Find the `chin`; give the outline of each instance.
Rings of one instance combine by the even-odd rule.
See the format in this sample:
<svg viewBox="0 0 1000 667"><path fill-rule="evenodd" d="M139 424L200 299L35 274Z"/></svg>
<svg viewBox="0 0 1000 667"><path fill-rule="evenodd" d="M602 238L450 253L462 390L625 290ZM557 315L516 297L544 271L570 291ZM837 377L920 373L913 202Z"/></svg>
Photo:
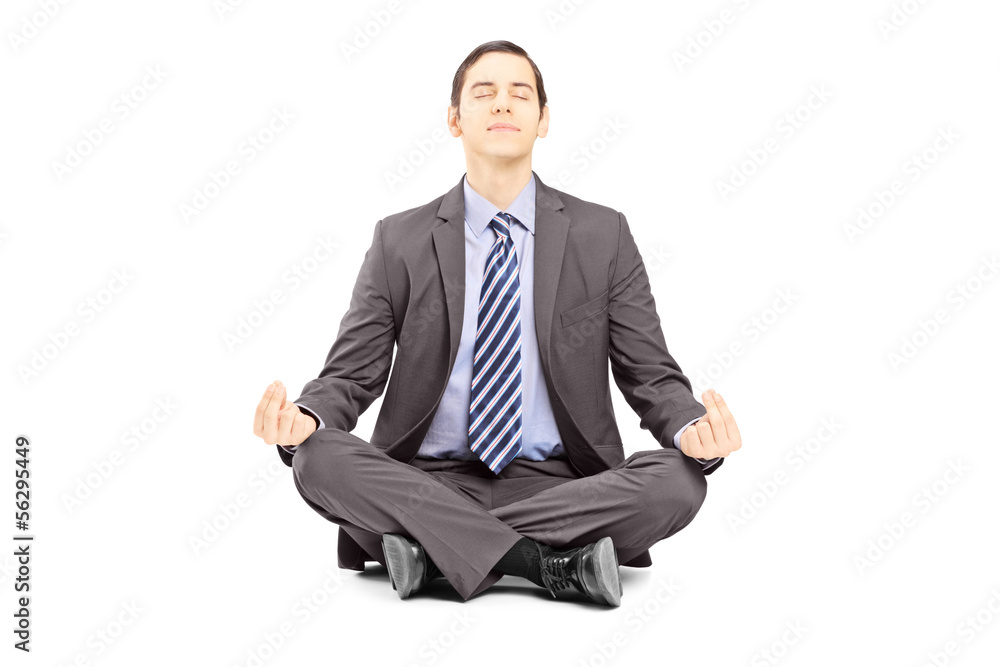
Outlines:
<svg viewBox="0 0 1000 667"><path fill-rule="evenodd" d="M525 156L523 153L515 151L511 151L509 152L498 152L490 154L490 157L498 159L519 159Z"/></svg>

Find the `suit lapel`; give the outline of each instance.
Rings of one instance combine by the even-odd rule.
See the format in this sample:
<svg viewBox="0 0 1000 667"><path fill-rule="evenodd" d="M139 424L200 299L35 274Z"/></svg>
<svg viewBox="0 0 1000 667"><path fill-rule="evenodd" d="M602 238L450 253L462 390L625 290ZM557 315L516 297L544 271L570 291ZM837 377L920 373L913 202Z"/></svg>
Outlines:
<svg viewBox="0 0 1000 667"><path fill-rule="evenodd" d="M433 242L442 283L444 287L449 324L450 349L446 379L450 377L460 341L463 323L465 291L465 233L463 180L461 178L457 185L444 195L437 215L446 222L432 230Z"/></svg>
<svg viewBox="0 0 1000 667"><path fill-rule="evenodd" d="M550 346L553 315L568 231L569 219L560 211L563 207L562 200L535 175L536 181L535 231L534 244L534 304L536 333L543 372L551 378Z"/></svg>
<svg viewBox="0 0 1000 667"><path fill-rule="evenodd" d="M536 182L535 223L533 277L535 325L540 357L544 372L549 370L551 332L556 293L559 282L569 224L569 220L561 211L563 204L557 193L547 187L533 171ZM456 357L463 327L465 298L465 215L463 179L443 196L437 215L446 222L431 231L440 274L445 291L449 325L450 351L448 365L449 377Z"/></svg>

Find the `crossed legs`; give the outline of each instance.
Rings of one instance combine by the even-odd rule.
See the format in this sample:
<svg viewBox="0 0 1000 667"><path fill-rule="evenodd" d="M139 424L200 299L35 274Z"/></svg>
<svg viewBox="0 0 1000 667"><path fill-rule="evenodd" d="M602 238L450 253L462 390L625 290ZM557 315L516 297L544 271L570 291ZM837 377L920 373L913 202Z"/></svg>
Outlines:
<svg viewBox="0 0 1000 667"><path fill-rule="evenodd" d="M620 562L625 562L691 523L706 496L707 482L697 463L676 449L661 449L636 452L614 468L590 477L548 481L538 493L504 505L490 508L492 493L483 493L492 480L480 478L465 480L433 473L394 459L357 436L334 429L321 429L299 446L293 460L293 476L297 488L308 505L327 519L343 527L371 555L384 564L380 541L383 533L400 533L418 542L465 601L490 586L504 575L491 569L522 536L556 547L582 546L611 535Z"/></svg>

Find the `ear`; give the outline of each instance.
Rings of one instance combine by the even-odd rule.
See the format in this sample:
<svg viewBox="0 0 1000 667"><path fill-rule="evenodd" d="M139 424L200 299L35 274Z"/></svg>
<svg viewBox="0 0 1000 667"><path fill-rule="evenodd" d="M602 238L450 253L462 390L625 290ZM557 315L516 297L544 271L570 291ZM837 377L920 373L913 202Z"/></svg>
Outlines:
<svg viewBox="0 0 1000 667"><path fill-rule="evenodd" d="M457 114L458 114L458 108L449 105L446 110L446 121L450 134L454 137L461 137L462 132Z"/></svg>
<svg viewBox="0 0 1000 667"><path fill-rule="evenodd" d="M549 122L549 108L547 104L542 108L542 116L539 122L537 136L543 138L547 135Z"/></svg>

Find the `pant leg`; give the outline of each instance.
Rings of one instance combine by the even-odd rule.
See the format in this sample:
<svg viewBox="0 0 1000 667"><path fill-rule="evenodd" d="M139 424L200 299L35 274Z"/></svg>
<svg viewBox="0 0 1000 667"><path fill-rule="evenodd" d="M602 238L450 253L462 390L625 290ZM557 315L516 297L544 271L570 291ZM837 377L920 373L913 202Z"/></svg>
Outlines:
<svg viewBox="0 0 1000 667"><path fill-rule="evenodd" d="M360 529L379 536L385 533L399 533L419 542L465 601L500 578L491 568L522 536L485 509L474 504L428 472L394 459L364 440L344 431L330 428L317 431L297 447L293 460L293 478L297 489L309 505L327 519L344 527Z"/></svg>
<svg viewBox="0 0 1000 667"><path fill-rule="evenodd" d="M533 461L517 457L498 475L489 472L484 465L471 462L458 464L454 461L415 458L409 464L428 472L445 484L477 505L487 510L532 496L544 490L580 477L565 458L553 457L542 461ZM385 566L384 555L381 550L381 536L358 528L345 526L345 531L376 560ZM471 594L476 595L503 578L503 573L492 571Z"/></svg>
<svg viewBox="0 0 1000 667"><path fill-rule="evenodd" d="M490 488L481 478L455 472L436 470L434 464L440 461L416 458L410 463L416 467L426 470L442 483L461 495L469 501L485 510L492 509ZM371 558L383 566L387 566L381 543L382 535L371 532L338 518L326 517L342 526L349 535ZM328 515L327 511L317 508L321 514ZM307 499L305 500L311 505L316 505Z"/></svg>
<svg viewBox="0 0 1000 667"><path fill-rule="evenodd" d="M363 549L382 565L387 567L381 545L381 535L350 525L345 522L337 521L344 529L358 544ZM504 574L498 571L492 570L472 592L466 600L477 595L491 586L498 581L503 578ZM461 480L465 475L446 475L439 472L430 471L432 475L458 492L466 490L464 485L457 487L453 482ZM477 500L477 504L481 504L490 497L487 485L485 495Z"/></svg>
<svg viewBox="0 0 1000 667"><path fill-rule="evenodd" d="M607 536L612 537L620 563L627 562L659 541L673 535L691 522L703 504L707 491L707 481L698 463L675 448L637 451L614 468L595 475L558 483L527 498L495 507L489 512L522 535L551 546L560 547L584 546Z"/></svg>

